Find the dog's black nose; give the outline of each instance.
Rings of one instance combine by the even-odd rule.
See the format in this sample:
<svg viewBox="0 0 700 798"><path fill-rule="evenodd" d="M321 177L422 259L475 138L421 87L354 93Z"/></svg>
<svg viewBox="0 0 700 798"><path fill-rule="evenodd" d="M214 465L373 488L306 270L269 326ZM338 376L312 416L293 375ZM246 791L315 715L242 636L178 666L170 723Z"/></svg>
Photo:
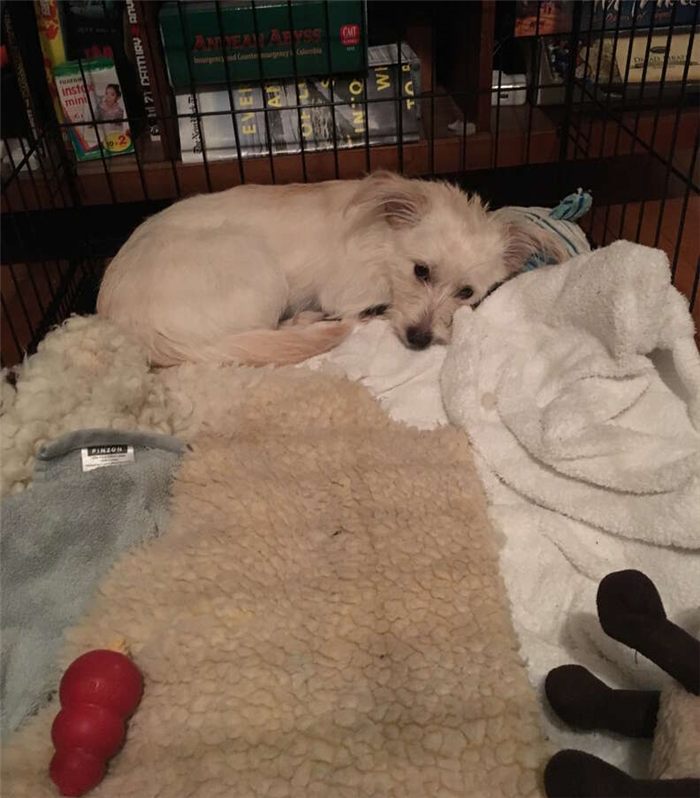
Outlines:
<svg viewBox="0 0 700 798"><path fill-rule="evenodd" d="M418 327L408 327L406 334L408 343L411 348L418 349L423 349L428 347L432 340L432 335L431 331Z"/></svg>

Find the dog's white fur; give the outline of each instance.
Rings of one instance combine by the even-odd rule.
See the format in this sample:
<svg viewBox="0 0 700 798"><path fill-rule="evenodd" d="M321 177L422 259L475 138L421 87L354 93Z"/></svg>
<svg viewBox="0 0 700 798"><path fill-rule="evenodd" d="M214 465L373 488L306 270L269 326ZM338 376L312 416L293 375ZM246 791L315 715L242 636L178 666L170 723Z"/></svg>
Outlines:
<svg viewBox="0 0 700 798"><path fill-rule="evenodd" d="M449 341L453 314L462 302L477 303L492 286L520 268L532 251L545 249L560 260L564 255L540 228L508 225L495 213L489 213L480 199L445 183L411 180L382 171L359 181L333 181L312 185L263 186L249 185L181 201L140 225L107 268L98 299L98 312L127 328L146 344L153 364L165 366L185 362L237 362L251 365L294 363L337 346L368 307L389 305L388 315L399 337L408 344L407 330L419 331L420 344ZM430 267L429 281L419 280L414 272L416 263ZM468 285L474 293L467 301L456 296L457 292ZM321 320L324 315L339 321Z"/></svg>

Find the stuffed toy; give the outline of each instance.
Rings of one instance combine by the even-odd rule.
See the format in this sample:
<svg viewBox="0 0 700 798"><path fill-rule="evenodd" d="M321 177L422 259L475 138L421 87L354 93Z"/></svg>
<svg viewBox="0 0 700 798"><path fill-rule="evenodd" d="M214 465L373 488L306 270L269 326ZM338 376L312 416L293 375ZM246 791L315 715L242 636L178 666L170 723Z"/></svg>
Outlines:
<svg viewBox="0 0 700 798"><path fill-rule="evenodd" d="M677 683L662 691L616 690L609 687L580 665L566 665L550 671L545 681L545 693L553 709L566 724L583 730L600 729L627 736L652 738L652 752L648 779L635 779L596 757L577 750L560 751L549 762L545 771L545 789L550 798L700 798L700 642L667 618L661 599L652 581L639 571L627 570L610 574L601 581L597 595L598 618L606 634L641 653L673 677Z"/></svg>
<svg viewBox="0 0 700 798"><path fill-rule="evenodd" d="M560 243L571 258L590 251L591 247L585 233L576 222L588 212L592 206L592 193L581 188L561 200L554 208L527 206L506 206L498 211L499 217L506 218L514 224L535 224L550 234L557 235ZM536 252L531 254L520 272L529 271L554 262L546 252Z"/></svg>
<svg viewBox="0 0 700 798"><path fill-rule="evenodd" d="M529 206L505 206L497 211L500 218L516 225L536 225L550 234L554 234L570 258L592 250L588 239L582 228L575 222L589 211L592 205L592 193L579 188L576 192L567 196L553 208ZM538 251L530 254L520 270L514 271L506 280L494 284L473 307L475 308L487 297L507 281L523 273L548 265L552 265L559 262L546 251Z"/></svg>

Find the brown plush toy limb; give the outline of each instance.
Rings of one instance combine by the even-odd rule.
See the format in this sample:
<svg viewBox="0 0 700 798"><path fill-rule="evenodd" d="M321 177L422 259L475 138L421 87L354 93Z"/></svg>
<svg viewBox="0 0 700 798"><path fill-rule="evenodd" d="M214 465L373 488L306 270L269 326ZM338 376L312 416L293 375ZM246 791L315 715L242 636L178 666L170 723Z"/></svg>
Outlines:
<svg viewBox="0 0 700 798"><path fill-rule="evenodd" d="M558 753L550 760L545 771L545 787L548 798L697 798L700 794L700 780L691 778L681 779L634 779L615 767L592 755L580 751L566 750Z"/></svg>
<svg viewBox="0 0 700 798"><path fill-rule="evenodd" d="M660 696L659 691L616 690L609 687L583 667L576 665L565 665L550 671L545 682L545 693L550 704L562 720L570 726L585 730L604 730L630 737L652 738L655 730Z"/></svg>
<svg viewBox="0 0 700 798"><path fill-rule="evenodd" d="M685 631L668 620L660 597L653 582L640 571L627 570L607 575L600 583L597 595L598 616L603 630L611 637L638 651L660 667L693 694L700 695L700 642Z"/></svg>
<svg viewBox="0 0 700 798"><path fill-rule="evenodd" d="M651 580L639 571L621 571L607 576L601 582L597 596L598 615L604 631L610 636L637 650L672 675L688 692L675 687L662 693L651 691L613 690L584 668L574 665L563 666L550 672L545 683L545 692L554 710L568 724L585 730L602 729L634 737L653 737L652 774L678 778L633 779L618 769L589 754L572 750L560 752L551 759L545 771L545 788L549 798L700 798L700 760L700 650L700 642L668 620L659 594Z"/></svg>

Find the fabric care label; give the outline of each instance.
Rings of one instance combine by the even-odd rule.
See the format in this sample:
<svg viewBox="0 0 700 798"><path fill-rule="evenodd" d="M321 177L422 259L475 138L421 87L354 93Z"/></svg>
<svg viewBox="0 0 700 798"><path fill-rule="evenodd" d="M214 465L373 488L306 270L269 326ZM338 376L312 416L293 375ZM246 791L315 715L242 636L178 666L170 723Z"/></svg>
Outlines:
<svg viewBox="0 0 700 798"><path fill-rule="evenodd" d="M134 462L134 447L130 445L105 445L101 446L92 446L81 449L82 470L85 472L104 467L124 464Z"/></svg>

